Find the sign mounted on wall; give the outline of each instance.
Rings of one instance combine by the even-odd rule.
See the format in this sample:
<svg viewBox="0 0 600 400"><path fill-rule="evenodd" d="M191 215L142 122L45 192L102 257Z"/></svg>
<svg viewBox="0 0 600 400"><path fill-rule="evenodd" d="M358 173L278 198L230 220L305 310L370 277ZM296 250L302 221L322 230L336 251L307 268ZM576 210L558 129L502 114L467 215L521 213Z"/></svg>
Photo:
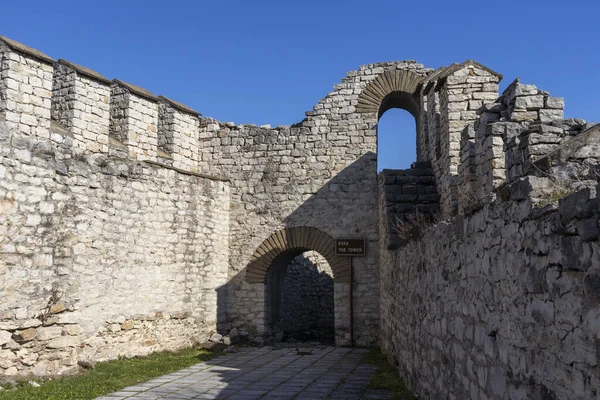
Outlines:
<svg viewBox="0 0 600 400"><path fill-rule="evenodd" d="M335 254L341 256L365 256L366 252L365 239L361 238L336 238Z"/></svg>

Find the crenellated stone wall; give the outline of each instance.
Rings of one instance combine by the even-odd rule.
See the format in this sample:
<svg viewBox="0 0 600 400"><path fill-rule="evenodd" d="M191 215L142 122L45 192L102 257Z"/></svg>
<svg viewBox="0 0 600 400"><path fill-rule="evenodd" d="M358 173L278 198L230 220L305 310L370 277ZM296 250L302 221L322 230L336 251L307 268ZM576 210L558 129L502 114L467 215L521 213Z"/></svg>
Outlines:
<svg viewBox="0 0 600 400"><path fill-rule="evenodd" d="M417 393L428 398L591 398L597 395L597 361L592 344L599 341L597 314L598 209L594 191L600 157L600 128L579 119L563 119L563 100L517 80L498 96L500 74L472 60L433 70L411 60L364 65L348 74L297 124L272 128L215 121L179 103L132 84L106 78L91 69L47 55L0 36L0 277L0 375L73 373L79 360L101 360L187 346L216 330L226 333L234 328L248 332L257 343L276 338L271 298L282 294L265 279L288 258L314 249L332 263L334 336L337 345L371 345L379 342ZM410 170L385 172L377 178L377 122L389 108L406 108L416 119L417 161ZM365 238L367 256L354 258L352 267L333 252L334 237Z"/></svg>

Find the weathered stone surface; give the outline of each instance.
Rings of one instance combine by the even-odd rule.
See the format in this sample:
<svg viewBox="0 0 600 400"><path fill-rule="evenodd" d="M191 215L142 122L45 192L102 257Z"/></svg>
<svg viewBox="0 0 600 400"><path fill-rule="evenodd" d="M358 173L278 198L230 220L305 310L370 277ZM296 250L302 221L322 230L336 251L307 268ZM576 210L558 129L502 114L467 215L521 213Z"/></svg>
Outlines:
<svg viewBox="0 0 600 400"><path fill-rule="evenodd" d="M19 331L13 334L13 339L18 342L21 343L30 341L34 339L37 335L37 330L34 328L30 328L22 331Z"/></svg>
<svg viewBox="0 0 600 400"><path fill-rule="evenodd" d="M60 337L50 340L46 345L47 348L54 349L59 349L69 347L76 347L79 343L79 341L75 338L71 336L60 336Z"/></svg>
<svg viewBox="0 0 600 400"><path fill-rule="evenodd" d="M1 346L9 342L10 339L11 341L12 335L10 332L6 331L0 331L0 346Z"/></svg>
<svg viewBox="0 0 600 400"><path fill-rule="evenodd" d="M64 326L64 332L69 335L74 336L76 336L82 333L82 330L80 326L76 325L68 325Z"/></svg>
<svg viewBox="0 0 600 400"><path fill-rule="evenodd" d="M563 224L576 218L579 219L584 219L589 217L594 214L597 210L596 202L594 201L596 197L596 192L595 188L586 188L559 200L559 211Z"/></svg>
<svg viewBox="0 0 600 400"><path fill-rule="evenodd" d="M219 343L210 341L210 342L201 343L199 346L202 349L204 349L217 352L222 351L228 347L229 346L223 343Z"/></svg>
<svg viewBox="0 0 600 400"><path fill-rule="evenodd" d="M37 330L37 339L40 340L49 340L58 337L62 335L63 329L61 326L51 326L49 327L42 327L38 329Z"/></svg>
<svg viewBox="0 0 600 400"><path fill-rule="evenodd" d="M38 319L30 319L25 321L21 324L20 329L34 328L42 325L42 322Z"/></svg>
<svg viewBox="0 0 600 400"><path fill-rule="evenodd" d="M19 326L16 322L12 321L3 321L5 322L0 322L0 329L4 330L13 331L18 329L19 327Z"/></svg>
<svg viewBox="0 0 600 400"><path fill-rule="evenodd" d="M581 363L583 370L591 371L598 362L595 347L600 328L596 314L600 316L600 276L597 269L589 270L600 251L598 238L578 228L592 220L596 225L600 215L597 200L586 188L562 200L561 207L550 207L545 212L521 211L522 201L496 201L467 216L429 226L422 238L407 242L394 253L381 248L381 279L382 345L391 359L398 363L400 373L421 396L434 399L441 392L457 398L473 398L472 389L474 385L483 389L474 397L486 396L491 399L512 398L516 392L523 398L538 398L541 383L558 398L593 398L593 387L563 385L564 376L574 376L569 363ZM452 371L431 366L453 364ZM576 225L578 229L567 233L567 227Z"/></svg>
<svg viewBox="0 0 600 400"><path fill-rule="evenodd" d="M134 328L134 321L132 320L127 320L121 324L121 329L126 330L130 330Z"/></svg>
<svg viewBox="0 0 600 400"><path fill-rule="evenodd" d="M218 333L213 333L210 337L210 341L216 343L221 343L223 340L223 336Z"/></svg>
<svg viewBox="0 0 600 400"><path fill-rule="evenodd" d="M67 308L66 307L63 303L59 303L55 304L52 304L49 309L49 312L52 314L57 314L66 311Z"/></svg>

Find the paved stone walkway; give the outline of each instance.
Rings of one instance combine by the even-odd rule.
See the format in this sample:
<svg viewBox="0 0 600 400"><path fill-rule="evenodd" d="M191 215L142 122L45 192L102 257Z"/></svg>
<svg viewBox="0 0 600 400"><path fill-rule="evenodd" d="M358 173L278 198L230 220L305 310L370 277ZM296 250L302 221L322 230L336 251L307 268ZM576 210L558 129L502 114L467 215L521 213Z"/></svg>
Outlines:
<svg viewBox="0 0 600 400"><path fill-rule="evenodd" d="M328 399L350 400L357 399L391 399L391 392L365 389L377 367L373 365L359 363L368 350L328 347L314 348L311 355L298 355L295 348L274 349L270 347L242 348L236 353L231 353L149 381L138 385L130 387L95 400L138 399L169 399L178 400L201 399L222 399L243 400L266 399L286 399L305 400Z"/></svg>

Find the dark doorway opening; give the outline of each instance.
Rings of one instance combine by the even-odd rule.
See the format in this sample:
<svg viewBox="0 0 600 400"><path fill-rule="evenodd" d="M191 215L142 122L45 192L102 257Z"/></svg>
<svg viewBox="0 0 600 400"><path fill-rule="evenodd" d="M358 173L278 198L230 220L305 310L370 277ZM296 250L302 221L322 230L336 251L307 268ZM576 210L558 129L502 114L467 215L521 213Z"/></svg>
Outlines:
<svg viewBox="0 0 600 400"><path fill-rule="evenodd" d="M325 258L315 251L304 251L300 250L276 259L268 272L266 285L267 313L272 340L286 342L317 342L325 344L335 344L334 309L334 283L332 271Z"/></svg>

